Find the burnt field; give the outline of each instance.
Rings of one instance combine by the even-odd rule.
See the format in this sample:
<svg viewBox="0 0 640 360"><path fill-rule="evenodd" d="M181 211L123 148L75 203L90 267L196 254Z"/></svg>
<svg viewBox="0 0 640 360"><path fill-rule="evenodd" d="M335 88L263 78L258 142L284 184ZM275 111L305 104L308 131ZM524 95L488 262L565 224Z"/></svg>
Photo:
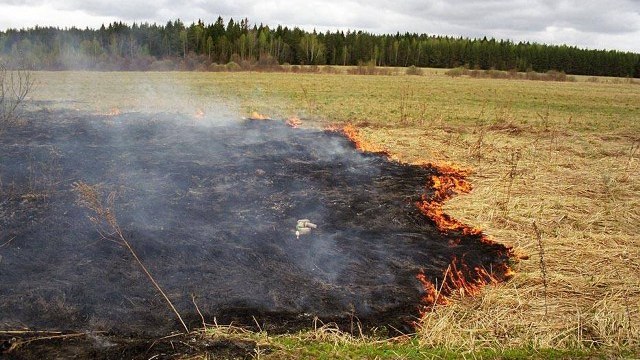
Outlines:
<svg viewBox="0 0 640 360"><path fill-rule="evenodd" d="M278 121L207 121L170 113L152 114L134 113L106 116L70 111L39 111L26 114L26 123L0 136L0 329L103 331L131 334L164 334L181 328L176 318L125 249L99 234L73 188L75 182L93 183L102 195L114 193L113 210L124 235L192 329L202 324L195 303L208 322L255 326L271 331L289 331L312 326L314 317L350 330L357 321L366 329L386 327L407 332L433 298L419 274L438 288L452 264L458 264L456 282L445 287L452 292L458 284L482 282L481 273L502 280L509 256L506 247L485 241L481 233L442 232L415 204L436 194L428 180L439 173L436 167L404 165L377 154L362 153L339 132L291 128ZM295 232L298 219L308 219L319 226L297 239Z"/></svg>

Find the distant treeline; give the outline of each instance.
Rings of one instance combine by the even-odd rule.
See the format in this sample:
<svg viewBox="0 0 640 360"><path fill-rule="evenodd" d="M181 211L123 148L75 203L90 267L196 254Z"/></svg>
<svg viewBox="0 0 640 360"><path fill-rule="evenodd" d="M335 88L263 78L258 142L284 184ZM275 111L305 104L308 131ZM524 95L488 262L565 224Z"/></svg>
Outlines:
<svg viewBox="0 0 640 360"><path fill-rule="evenodd" d="M300 65L359 65L451 68L463 66L473 69L484 69L545 72L552 69L570 74L602 76L640 77L640 54L616 51L579 49L571 46L557 46L489 39L474 39L409 33L390 35L380 35L359 31L312 32L297 28L250 25L247 19L226 22L220 17L210 25L200 21L187 26L179 20L169 22L165 25L143 23L130 25L119 22L93 29L38 27L0 32L0 55L8 64L21 62L38 69L60 70L69 69L114 70L213 70L217 64L235 63L244 68L247 63L265 69L281 64Z"/></svg>

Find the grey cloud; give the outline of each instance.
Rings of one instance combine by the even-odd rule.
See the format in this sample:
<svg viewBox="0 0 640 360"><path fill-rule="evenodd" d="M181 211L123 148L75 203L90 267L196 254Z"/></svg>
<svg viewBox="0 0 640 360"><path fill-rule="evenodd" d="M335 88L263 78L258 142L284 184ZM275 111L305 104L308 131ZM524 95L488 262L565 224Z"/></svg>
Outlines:
<svg viewBox="0 0 640 360"><path fill-rule="evenodd" d="M608 1L584 0L489 0L485 1L467 0L438 0L424 1L414 0L395 2L386 0L316 1L267 0L258 2L249 0L224 0L215 2L204 0L156 0L117 0L113 1L93 0L0 0L0 4L33 6L47 4L59 9L70 10L81 10L91 15L117 17L124 20L148 19L163 22L170 19L161 19L160 16L185 17L184 21L194 20L197 15L215 19L218 15L248 18L252 21L265 23L302 24L322 26L346 26L356 28L396 28L401 31L407 24L389 24L388 20L393 18L422 22L425 32L430 32L434 23L452 27L467 28L469 32L483 31L487 33L499 29L511 29L515 31L542 31L548 27L570 28L589 33L631 33L640 29L640 2L632 0L612 0Z"/></svg>
<svg viewBox="0 0 640 360"><path fill-rule="evenodd" d="M34 6L41 5L47 3L47 1L39 0L0 0L0 5L5 5L26 6Z"/></svg>
<svg viewBox="0 0 640 360"><path fill-rule="evenodd" d="M206 22L213 22L220 15L227 21L231 17L237 20L247 17L251 23L260 23L273 26L277 25L300 26L305 28L366 30L378 33L413 32L446 35L478 37L482 36L532 41L578 41L580 46L616 46L603 40L608 36L628 48L631 40L640 34L640 1L634 0L490 0L483 1L469 0L409 0L403 1L375 0L312 0L306 1L284 0L216 0L117 0L108 2L95 0L0 0L0 5L23 6L28 13L29 7L45 5L59 10L80 12L96 18L110 17L128 22L145 21L161 23L178 18L187 23L201 19ZM74 25L74 20L69 18L69 26Z"/></svg>
<svg viewBox="0 0 640 360"><path fill-rule="evenodd" d="M554 1L534 0L517 0L509 1L501 0L485 1L463 0L453 1L434 1L423 3L415 1L398 6L399 11L414 18L429 21L439 20L454 26L467 27L471 30L482 30L489 31L499 29L507 29L527 31L541 31L551 26L571 28L584 32L595 33L631 33L640 29L640 2L629 0L595 1L573 0ZM376 0L379 6L394 6L389 4L384 5L382 1Z"/></svg>

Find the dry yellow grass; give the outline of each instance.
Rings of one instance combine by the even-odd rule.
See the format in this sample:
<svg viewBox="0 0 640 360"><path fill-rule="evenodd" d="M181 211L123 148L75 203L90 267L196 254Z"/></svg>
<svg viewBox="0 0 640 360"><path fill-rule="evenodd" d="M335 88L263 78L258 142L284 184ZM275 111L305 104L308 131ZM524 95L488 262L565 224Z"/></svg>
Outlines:
<svg viewBox="0 0 640 360"><path fill-rule="evenodd" d="M637 149L640 133L616 134L569 131L556 124L548 131L522 125L515 117L506 130L496 124L479 126L472 131L452 130L439 125L421 131L411 128L369 130L367 134L371 141L387 145L401 160L418 161L426 157L432 161L453 162L473 171L470 179L476 189L471 194L453 199L445 208L447 212L471 224L478 225L496 240L513 246L518 252L528 254L531 258L516 265L517 274L511 282L485 290L480 297L459 299L452 305L426 315L420 339L425 344L470 349L484 346L503 348L526 346L559 348L603 346L612 347L638 347L640 335L640 241L637 232L640 221L640 163ZM541 233L548 286L544 287L537 239L532 222L537 223Z"/></svg>
<svg viewBox="0 0 640 360"><path fill-rule="evenodd" d="M450 163L472 170L473 193L450 200L445 210L467 223L481 227L493 238L531 256L515 265L517 275L507 283L486 288L479 297L454 299L454 303L426 315L418 337L421 344L457 349L532 347L574 348L595 347L639 349L640 336L640 208L640 86L626 83L555 83L446 77L442 71L430 71L424 76L360 76L296 74L104 73L38 73L39 87L32 97L37 100L73 100L64 106L105 113L116 107L123 111L184 111L190 113L202 108L206 114L217 114L222 106L241 117L255 111L276 117L299 116L306 126L322 126L332 123L356 123L365 138L389 150L396 159L408 162L428 161ZM532 223L540 229L548 287L543 286L539 245Z"/></svg>
<svg viewBox="0 0 640 360"><path fill-rule="evenodd" d="M556 149L554 144L535 134L510 136L488 133L483 138L488 150L479 158L471 158L462 143L447 152L476 173L470 178L476 189L471 195L457 198L448 204L449 212L468 222L482 226L494 238L530 255L531 259L517 265L518 275L509 283L487 290L480 298L460 300L450 307L427 315L424 342L472 347L488 342L491 346L514 346L530 344L537 347L553 347L605 345L614 346L636 344L640 336L639 243L636 230L640 222L638 161L624 152L631 147L623 141L605 142L590 136L565 135L558 140L566 149ZM546 305L536 237L531 224L536 221L542 234L548 283ZM518 173L513 180L511 192L507 195L510 154L519 150ZM431 325L434 321L467 336L438 336ZM445 148L442 138L431 136L428 147ZM586 152L574 151L585 140L595 143Z"/></svg>

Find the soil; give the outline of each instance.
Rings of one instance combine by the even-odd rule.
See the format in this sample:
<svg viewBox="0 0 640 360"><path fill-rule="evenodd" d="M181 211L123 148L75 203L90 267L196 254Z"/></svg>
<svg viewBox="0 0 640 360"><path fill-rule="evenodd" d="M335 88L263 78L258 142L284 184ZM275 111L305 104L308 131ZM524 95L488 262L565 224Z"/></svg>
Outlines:
<svg viewBox="0 0 640 360"><path fill-rule="evenodd" d="M391 329L410 332L426 291L415 276L422 271L428 279L438 283L453 258L462 259L469 268L497 269L509 260L504 246L482 242L480 235L442 233L414 206L423 194L431 195L426 181L438 171L433 168L400 164L382 156L358 152L351 142L336 132L307 129L293 129L278 121L196 120L182 115L129 113L115 116L101 116L79 112L42 110L28 113L24 125L5 132L0 138L0 330L20 329L120 334L117 341L105 338L118 351L129 351L129 343L120 341L133 333L141 342L181 329L174 315L124 248L100 235L88 217L92 212L78 204L73 184L79 181L97 185L102 194L116 193L113 208L119 225L128 241L191 327L202 324L194 302L208 322L252 327L271 332L286 332L311 327L316 318L350 331L356 321L365 329ZM294 230L298 219L308 219L319 226L297 240ZM95 350L95 339L87 336L54 341ZM36 354L46 342L36 341L20 348L26 354Z"/></svg>

